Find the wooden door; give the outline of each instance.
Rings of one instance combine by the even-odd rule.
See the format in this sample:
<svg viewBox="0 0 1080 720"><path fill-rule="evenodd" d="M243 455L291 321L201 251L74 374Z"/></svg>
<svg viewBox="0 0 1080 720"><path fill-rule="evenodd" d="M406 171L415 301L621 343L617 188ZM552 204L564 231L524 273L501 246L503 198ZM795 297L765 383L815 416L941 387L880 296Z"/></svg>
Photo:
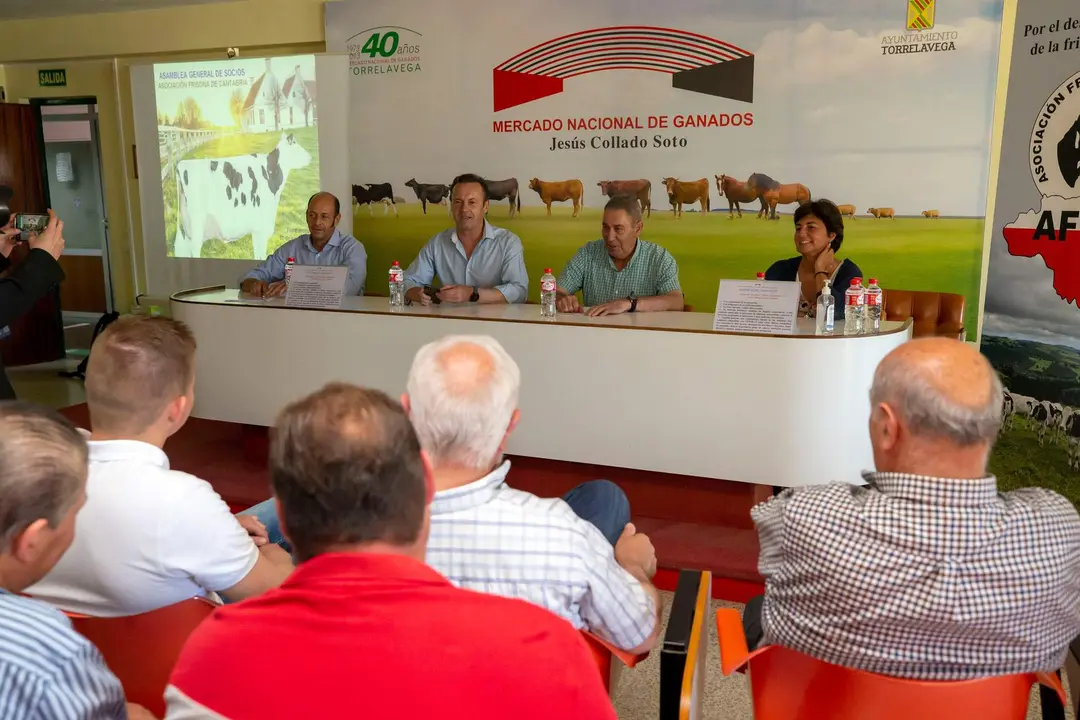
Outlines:
<svg viewBox="0 0 1080 720"><path fill-rule="evenodd" d="M0 185L10 186L15 192L10 204L12 212L43 213L47 208L46 185L44 175L44 155L39 111L31 105L0 103ZM40 300L33 309L12 323L10 336L0 340L0 356L7 367L53 361L65 357L62 319L58 287ZM10 258L13 266L19 265L29 251L23 243L14 249Z"/></svg>

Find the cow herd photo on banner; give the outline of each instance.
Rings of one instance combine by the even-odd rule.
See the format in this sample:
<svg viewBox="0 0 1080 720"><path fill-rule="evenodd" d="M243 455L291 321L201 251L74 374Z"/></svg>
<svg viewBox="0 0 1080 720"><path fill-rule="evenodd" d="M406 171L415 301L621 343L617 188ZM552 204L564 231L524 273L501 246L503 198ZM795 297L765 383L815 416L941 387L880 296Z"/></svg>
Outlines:
<svg viewBox="0 0 1080 720"><path fill-rule="evenodd" d="M1003 134L987 275L981 347L1001 375L1006 388L1002 433L990 462L1004 488L1040 485L1053 488L1080 506L1080 309L1077 304L1080 299L1080 11L1072 0L1019 0L1008 79Z"/></svg>
<svg viewBox="0 0 1080 720"><path fill-rule="evenodd" d="M580 246L599 237L602 205L614 194L638 197L646 223L641 237L666 247L676 258L687 303L712 308L720 278L751 278L777 260L795 255L791 212L808 199L830 198L845 212L845 239L840 252L888 288L961 293L967 300L966 332L975 338L989 163L989 147L1002 9L1000 3L971 0L916 4L901 0L831 0L788 7L721 0L704 10L697 0L637 3L554 1L535 6L477 0L469 13L416 0L345 0L326 4L327 52L348 53L350 69L350 171L355 233L368 250L373 290L384 292L382 267L411 261L425 241L448 225L448 188L456 175L473 171L493 182L489 220L522 238L529 277L538 278L545 267L561 268Z"/></svg>

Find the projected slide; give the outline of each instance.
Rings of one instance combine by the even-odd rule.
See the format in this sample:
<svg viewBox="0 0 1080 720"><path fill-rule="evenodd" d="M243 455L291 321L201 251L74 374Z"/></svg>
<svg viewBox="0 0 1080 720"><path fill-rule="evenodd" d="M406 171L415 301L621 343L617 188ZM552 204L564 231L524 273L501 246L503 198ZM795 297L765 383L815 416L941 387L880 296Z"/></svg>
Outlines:
<svg viewBox="0 0 1080 720"><path fill-rule="evenodd" d="M289 240L307 232L306 207L309 197L320 190L315 56L301 56L160 64L154 65L155 91L167 255L180 258L262 259Z"/></svg>

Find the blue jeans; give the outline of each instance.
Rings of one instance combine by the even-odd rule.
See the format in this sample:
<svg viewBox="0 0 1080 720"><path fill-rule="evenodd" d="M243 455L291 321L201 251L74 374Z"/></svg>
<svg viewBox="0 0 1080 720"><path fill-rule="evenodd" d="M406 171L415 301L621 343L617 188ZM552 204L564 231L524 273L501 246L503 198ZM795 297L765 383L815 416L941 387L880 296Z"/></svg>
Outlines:
<svg viewBox="0 0 1080 720"><path fill-rule="evenodd" d="M581 484L567 492L562 498L578 516L596 526L612 545L616 543L626 524L630 522L630 509L627 497L619 486L609 480L593 480ZM292 555L292 546L282 533L273 497L238 514L256 516L267 529L269 541L279 545Z"/></svg>

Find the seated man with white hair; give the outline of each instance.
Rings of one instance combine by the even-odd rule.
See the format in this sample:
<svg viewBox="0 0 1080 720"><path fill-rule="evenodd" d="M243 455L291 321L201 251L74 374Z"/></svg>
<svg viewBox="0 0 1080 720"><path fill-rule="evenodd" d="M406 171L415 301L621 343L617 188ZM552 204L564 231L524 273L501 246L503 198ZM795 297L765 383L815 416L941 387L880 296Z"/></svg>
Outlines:
<svg viewBox="0 0 1080 720"><path fill-rule="evenodd" d="M567 619L578 629L586 628L622 649L640 653L652 649L659 635L661 600L651 581L657 568L652 542L630 523L629 503L620 488L607 480L587 481L561 498L542 498L510 488L505 482L511 463L503 460L503 449L519 418L518 399L521 375L517 365L496 340L481 335L443 338L418 350L402 402L434 467L435 490L426 562L460 587L529 600Z"/></svg>
<svg viewBox="0 0 1080 720"><path fill-rule="evenodd" d="M1080 633L1080 518L1069 500L1043 487L1000 493L986 463L1000 426L1003 394L1000 380L984 356L965 343L944 337L909 341L890 353L877 367L871 391L870 437L877 471L864 473L865 487L839 483L786 490L751 510L760 538L759 572L766 578L766 594L749 602L743 618L749 644L779 644L834 664L892 676L926 680L958 680L1036 671L1051 671L1061 667L1070 641Z"/></svg>

